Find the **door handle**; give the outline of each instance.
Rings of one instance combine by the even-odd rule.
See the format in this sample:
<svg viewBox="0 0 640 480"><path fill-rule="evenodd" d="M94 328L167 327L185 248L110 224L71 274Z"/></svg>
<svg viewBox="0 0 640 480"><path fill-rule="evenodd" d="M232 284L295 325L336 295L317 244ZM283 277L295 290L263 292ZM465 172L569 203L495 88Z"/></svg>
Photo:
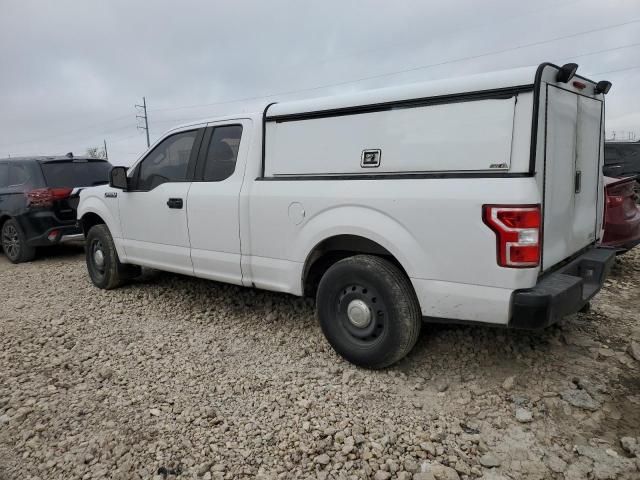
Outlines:
<svg viewBox="0 0 640 480"><path fill-rule="evenodd" d="M182 209L183 207L183 199L181 198L169 198L167 202L167 206L172 209Z"/></svg>

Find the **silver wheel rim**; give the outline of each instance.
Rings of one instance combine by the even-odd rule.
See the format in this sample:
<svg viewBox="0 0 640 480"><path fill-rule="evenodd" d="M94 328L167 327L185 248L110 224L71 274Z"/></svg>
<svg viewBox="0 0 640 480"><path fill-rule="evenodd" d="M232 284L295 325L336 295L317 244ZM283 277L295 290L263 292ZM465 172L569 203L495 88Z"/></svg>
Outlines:
<svg viewBox="0 0 640 480"><path fill-rule="evenodd" d="M378 292L373 285L363 279L356 283L350 283L343 286L337 294L337 304L335 308L335 314L345 333L360 345L369 346L378 342L383 335L389 318L389 312L383 297Z"/></svg>
<svg viewBox="0 0 640 480"><path fill-rule="evenodd" d="M10 225L5 225L2 231L2 245L6 255L11 259L15 259L19 256L20 252L20 241L17 229L13 225L9 224Z"/></svg>
<svg viewBox="0 0 640 480"><path fill-rule="evenodd" d="M351 324L358 328L365 328L371 323L372 317L371 309L369 307L365 302L359 299L354 299L348 304L347 309L347 316Z"/></svg>
<svg viewBox="0 0 640 480"><path fill-rule="evenodd" d="M104 255L102 251L103 250L96 250L94 253L94 261L101 270L104 266Z"/></svg>
<svg viewBox="0 0 640 480"><path fill-rule="evenodd" d="M104 250L102 244L99 240L95 240L91 246L91 259L94 266L100 275L104 274L105 268L105 259Z"/></svg>

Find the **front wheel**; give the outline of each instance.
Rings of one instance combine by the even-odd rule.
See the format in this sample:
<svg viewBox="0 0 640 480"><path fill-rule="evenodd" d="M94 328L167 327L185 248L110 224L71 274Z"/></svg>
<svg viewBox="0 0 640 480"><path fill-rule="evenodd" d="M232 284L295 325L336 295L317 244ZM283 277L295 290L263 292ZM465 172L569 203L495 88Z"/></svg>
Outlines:
<svg viewBox="0 0 640 480"><path fill-rule="evenodd" d="M331 266L321 279L317 294L317 311L321 327L327 339L336 352L352 363L369 368L384 368L403 358L413 347L417 340L422 322L420 306L412 286L406 275L394 264L382 258L368 255L357 255L342 260Z"/></svg>
<svg viewBox="0 0 640 480"><path fill-rule="evenodd" d="M92 281L97 287L108 290L117 288L122 285L128 280L140 274L140 267L121 263L118 256L112 237L106 225L100 224L92 227L89 231L86 238L86 261L89 275Z"/></svg>

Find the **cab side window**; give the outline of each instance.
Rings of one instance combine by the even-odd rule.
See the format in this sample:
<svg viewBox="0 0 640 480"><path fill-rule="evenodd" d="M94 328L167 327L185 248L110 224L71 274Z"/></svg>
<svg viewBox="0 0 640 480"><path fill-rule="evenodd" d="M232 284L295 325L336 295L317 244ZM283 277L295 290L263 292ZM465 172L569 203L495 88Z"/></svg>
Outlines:
<svg viewBox="0 0 640 480"><path fill-rule="evenodd" d="M5 188L9 185L8 180L8 165L6 164L0 164L0 189Z"/></svg>
<svg viewBox="0 0 640 480"><path fill-rule="evenodd" d="M164 183L171 182L184 182L187 178L187 171L192 149L197 135L197 130L181 132L167 138L155 147L142 161L138 168L136 190L150 190Z"/></svg>
<svg viewBox="0 0 640 480"><path fill-rule="evenodd" d="M242 125L230 125L228 126L220 126L214 128L208 147L203 176L203 181L208 182L218 182L226 179L234 173L239 149L242 132Z"/></svg>

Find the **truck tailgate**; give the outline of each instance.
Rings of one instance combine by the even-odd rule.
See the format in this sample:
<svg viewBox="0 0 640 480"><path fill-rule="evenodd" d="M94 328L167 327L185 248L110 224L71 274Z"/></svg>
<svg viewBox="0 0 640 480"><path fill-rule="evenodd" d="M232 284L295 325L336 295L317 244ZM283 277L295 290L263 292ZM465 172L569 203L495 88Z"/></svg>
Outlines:
<svg viewBox="0 0 640 480"><path fill-rule="evenodd" d="M602 219L603 191L601 167L602 143L603 103L600 99L591 97L548 83L546 87L546 112L544 166L544 208L542 270L546 270L592 244L599 238Z"/></svg>

